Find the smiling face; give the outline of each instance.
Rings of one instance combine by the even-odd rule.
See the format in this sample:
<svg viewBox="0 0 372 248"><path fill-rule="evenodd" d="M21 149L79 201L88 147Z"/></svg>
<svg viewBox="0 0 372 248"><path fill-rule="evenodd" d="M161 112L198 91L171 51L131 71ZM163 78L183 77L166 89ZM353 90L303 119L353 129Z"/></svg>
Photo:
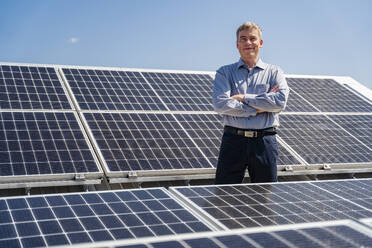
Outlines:
<svg viewBox="0 0 372 248"><path fill-rule="evenodd" d="M258 56L260 48L262 48L263 44L263 41L260 36L259 31L255 28L248 28L250 29L245 29L240 31L238 37L237 43L237 47L241 56L242 60L251 67L255 65L258 60Z"/></svg>

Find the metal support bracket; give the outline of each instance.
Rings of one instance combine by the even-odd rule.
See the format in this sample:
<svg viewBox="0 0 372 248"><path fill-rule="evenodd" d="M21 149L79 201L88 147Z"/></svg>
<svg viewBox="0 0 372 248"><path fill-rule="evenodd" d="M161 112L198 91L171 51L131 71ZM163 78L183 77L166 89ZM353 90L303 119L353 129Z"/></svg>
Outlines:
<svg viewBox="0 0 372 248"><path fill-rule="evenodd" d="M138 176L136 172L128 172L128 173L127 177L131 179L139 177Z"/></svg>
<svg viewBox="0 0 372 248"><path fill-rule="evenodd" d="M324 170L331 170L331 166L328 164L324 164L323 167Z"/></svg>
<svg viewBox="0 0 372 248"><path fill-rule="evenodd" d="M86 180L85 175L83 174L76 174L74 178L76 181L82 181Z"/></svg>
<svg viewBox="0 0 372 248"><path fill-rule="evenodd" d="M285 165L284 171L289 171L293 172L293 167L289 165L287 165L286 167Z"/></svg>

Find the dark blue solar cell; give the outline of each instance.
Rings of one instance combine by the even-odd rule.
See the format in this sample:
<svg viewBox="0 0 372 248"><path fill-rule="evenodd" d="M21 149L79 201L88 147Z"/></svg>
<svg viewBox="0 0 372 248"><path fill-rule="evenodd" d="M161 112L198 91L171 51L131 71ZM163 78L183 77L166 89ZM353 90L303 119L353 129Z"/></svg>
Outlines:
<svg viewBox="0 0 372 248"><path fill-rule="evenodd" d="M105 202L120 202L120 200L114 193L108 192L110 193L103 193L99 194Z"/></svg>
<svg viewBox="0 0 372 248"><path fill-rule="evenodd" d="M113 237L105 230L101 231L94 231L90 232L90 234L95 242L100 241L114 240L113 239Z"/></svg>
<svg viewBox="0 0 372 248"><path fill-rule="evenodd" d="M175 233L179 234L184 233L189 233L193 231L186 225L182 223L177 223L175 224L169 224L169 228L171 228Z"/></svg>
<svg viewBox="0 0 372 248"><path fill-rule="evenodd" d="M140 200L142 200L153 199L153 195L152 197L148 192L141 190L135 190L131 192Z"/></svg>
<svg viewBox="0 0 372 248"><path fill-rule="evenodd" d="M115 248L148 248L148 246L141 244L137 245L129 245L119 246Z"/></svg>
<svg viewBox="0 0 372 248"><path fill-rule="evenodd" d="M122 229L114 229L110 230L112 235L116 238L114 239L129 239L133 238L133 235L126 229L120 228Z"/></svg>
<svg viewBox="0 0 372 248"><path fill-rule="evenodd" d="M204 247L213 248L217 248L221 247L221 246L217 244L210 239L206 238L199 238L197 239L193 239L185 240L185 241L190 247L191 248L200 248ZM243 246L246 247L252 247L250 246Z"/></svg>
<svg viewBox="0 0 372 248"><path fill-rule="evenodd" d="M88 242L91 242L91 240L87 233L85 232L79 232L77 233L71 233L67 234L69 239L70 240L72 244Z"/></svg>
<svg viewBox="0 0 372 248"><path fill-rule="evenodd" d="M92 208L96 215L104 215L113 214L113 212L106 206L108 205L102 204L93 204L89 206Z"/></svg>
<svg viewBox="0 0 372 248"><path fill-rule="evenodd" d="M21 244L20 244L18 239L8 239L6 240L0 240L0 247L6 247L17 248L21 248Z"/></svg>
<svg viewBox="0 0 372 248"><path fill-rule="evenodd" d="M8 199L7 202L10 210L11 209L21 209L28 208L28 206L25 200L26 199Z"/></svg>
<svg viewBox="0 0 372 248"><path fill-rule="evenodd" d="M61 233L62 231L57 221L39 221L38 223L43 234L50 234L57 233Z"/></svg>
<svg viewBox="0 0 372 248"><path fill-rule="evenodd" d="M80 217L87 216L93 216L94 214L92 210L86 205L77 205L75 206L71 206L71 207L74 211L76 215Z"/></svg>
<svg viewBox="0 0 372 248"><path fill-rule="evenodd" d="M19 236L23 237L28 236L32 236L39 235L40 233L36 224L37 223L31 222L27 223L20 223L16 224L16 227L18 231Z"/></svg>
<svg viewBox="0 0 372 248"><path fill-rule="evenodd" d="M0 200L0 210L7 210L8 208L6 204L5 200Z"/></svg>
<svg viewBox="0 0 372 248"><path fill-rule="evenodd" d="M168 209L183 209L183 207L178 204L175 200L171 199L163 199L159 201L166 206L167 206Z"/></svg>
<svg viewBox="0 0 372 248"><path fill-rule="evenodd" d="M34 220L34 219L30 210L28 209L23 209L21 210L15 210L11 212L14 220L16 222L21 222L30 221Z"/></svg>
<svg viewBox="0 0 372 248"><path fill-rule="evenodd" d="M114 228L123 227L123 225L119 219L115 216L101 216L100 219L107 228Z"/></svg>
<svg viewBox="0 0 372 248"><path fill-rule="evenodd" d="M236 235L227 235L229 236L216 237L217 241L218 240L222 243L228 247L232 247L230 248L237 247L248 247L252 245L249 243L241 237Z"/></svg>
<svg viewBox="0 0 372 248"><path fill-rule="evenodd" d="M62 196L50 196L46 197L46 199L48 202L50 206L63 206L67 205L67 203L63 198Z"/></svg>
<svg viewBox="0 0 372 248"><path fill-rule="evenodd" d="M138 201L133 201L135 202L127 202L128 207L134 212L144 212L149 211L144 204Z"/></svg>
<svg viewBox="0 0 372 248"><path fill-rule="evenodd" d="M46 241L49 246L66 245L70 244L69 243L66 236L62 234L63 235L51 235L45 236Z"/></svg>
<svg viewBox="0 0 372 248"><path fill-rule="evenodd" d="M0 225L0 239L9 239L13 237L16 237L17 235L13 225L9 225L7 224L5 225Z"/></svg>
<svg viewBox="0 0 372 248"><path fill-rule="evenodd" d="M157 199L165 198L169 198L169 196L163 191L159 189L150 189L147 191Z"/></svg>
<svg viewBox="0 0 372 248"><path fill-rule="evenodd" d="M73 217L75 216L71 209L69 208L71 207L57 207L53 208L53 210L57 218L64 218Z"/></svg>
<svg viewBox="0 0 372 248"><path fill-rule="evenodd" d="M77 219L63 219L58 221L60 222L60 223L65 232L75 232L84 230L82 226Z"/></svg>
<svg viewBox="0 0 372 248"><path fill-rule="evenodd" d="M159 236L160 235L169 235L174 233L165 225L153 225L155 226L151 226L151 230L157 235Z"/></svg>
<svg viewBox="0 0 372 248"><path fill-rule="evenodd" d="M149 209L153 211L166 210L166 208L156 200L151 200L147 201L143 201L143 202Z"/></svg>
<svg viewBox="0 0 372 248"><path fill-rule="evenodd" d="M143 237L155 236L150 230L149 228L145 227L133 227L129 229L132 231L136 238Z"/></svg>
<svg viewBox="0 0 372 248"><path fill-rule="evenodd" d="M124 203L120 202L121 203L110 203L109 205L114 212L118 214L125 213L130 213L131 211L126 207Z"/></svg>
<svg viewBox="0 0 372 248"><path fill-rule="evenodd" d="M195 217L187 211L185 210L176 210L172 212L174 213L174 214L183 221L185 222L192 221L197 221L197 218Z"/></svg>
<svg viewBox="0 0 372 248"><path fill-rule="evenodd" d="M151 243L152 247L155 248L184 248L184 247L180 242L176 241L165 241L163 242ZM199 246L202 247L208 247L208 248L211 246Z"/></svg>
<svg viewBox="0 0 372 248"><path fill-rule="evenodd" d="M80 218L81 223L83 224L86 230L91 230L104 229L103 225L100 222L98 218L94 217L88 217L86 218Z"/></svg>
<svg viewBox="0 0 372 248"><path fill-rule="evenodd" d="M50 208L36 208L31 210L33 211L33 212L36 219L38 220L53 219L55 218Z"/></svg>
<svg viewBox="0 0 372 248"><path fill-rule="evenodd" d="M163 220L164 223L176 223L181 221L175 216L175 215L168 211L163 211L161 212L156 212L156 214L159 218Z"/></svg>
<svg viewBox="0 0 372 248"><path fill-rule="evenodd" d="M45 247L45 243L43 239L41 238L43 237L32 237L28 238L22 238L21 241L23 245L23 247Z"/></svg>
<svg viewBox="0 0 372 248"><path fill-rule="evenodd" d="M103 200L96 194L83 194L82 197L84 198L86 202L90 204L97 203L103 203Z"/></svg>
<svg viewBox="0 0 372 248"><path fill-rule="evenodd" d="M203 223L201 222L190 222L188 223L187 223L190 228L195 232L199 232L210 231L212 230Z"/></svg>
<svg viewBox="0 0 372 248"><path fill-rule="evenodd" d="M9 212L7 211L0 211L0 224L8 223L12 222L12 220Z"/></svg>
<svg viewBox="0 0 372 248"><path fill-rule="evenodd" d="M123 215L119 215L119 217L126 225L130 227L135 226L140 226L144 225L138 217L137 217L133 214L125 214Z"/></svg>
<svg viewBox="0 0 372 248"><path fill-rule="evenodd" d="M151 225L160 224L162 223L160 219L156 217L153 213L139 213L137 214L140 219L147 225Z"/></svg>

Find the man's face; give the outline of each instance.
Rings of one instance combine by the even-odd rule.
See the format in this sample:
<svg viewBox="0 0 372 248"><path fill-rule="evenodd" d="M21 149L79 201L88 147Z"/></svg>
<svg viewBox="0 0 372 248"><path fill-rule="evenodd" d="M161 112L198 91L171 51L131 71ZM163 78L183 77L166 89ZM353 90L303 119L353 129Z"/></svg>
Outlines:
<svg viewBox="0 0 372 248"><path fill-rule="evenodd" d="M240 31L238 37L237 43L237 47L241 56L242 59L246 62L250 61L251 62L256 62L260 48L263 46L263 40L261 40L258 30L254 28L250 28L250 29Z"/></svg>

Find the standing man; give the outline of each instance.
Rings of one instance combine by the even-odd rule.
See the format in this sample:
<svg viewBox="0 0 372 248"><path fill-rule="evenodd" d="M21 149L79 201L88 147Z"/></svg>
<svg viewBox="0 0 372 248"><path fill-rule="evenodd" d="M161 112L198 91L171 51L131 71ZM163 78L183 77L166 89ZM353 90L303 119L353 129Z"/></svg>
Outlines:
<svg viewBox="0 0 372 248"><path fill-rule="evenodd" d="M223 116L224 130L217 166L215 184L221 184L242 183L247 168L252 183L265 182L277 182L277 168L276 163L278 155L278 147L275 135L276 129L279 125L279 112L285 108L289 93L289 89L282 70L277 66L264 63L259 57L259 52L263 45L262 32L258 24L247 22L241 25L236 32L237 38L236 45L241 57L238 62L221 67L216 73L213 90L213 103L215 111Z"/></svg>

